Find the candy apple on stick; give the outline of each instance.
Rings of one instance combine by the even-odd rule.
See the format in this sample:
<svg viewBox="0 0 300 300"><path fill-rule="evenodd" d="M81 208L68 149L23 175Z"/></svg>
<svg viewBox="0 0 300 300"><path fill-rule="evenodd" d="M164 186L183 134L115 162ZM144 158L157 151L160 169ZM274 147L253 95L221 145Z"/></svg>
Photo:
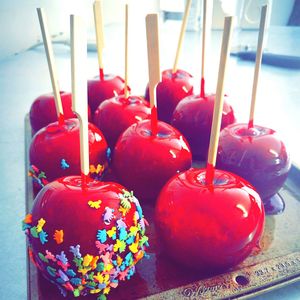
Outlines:
<svg viewBox="0 0 300 300"><path fill-rule="evenodd" d="M192 0L187 0L186 3L183 19L177 47L173 68L162 71L162 79L160 83L158 83L157 88L158 116L159 120L170 123L173 111L180 100L193 93L193 79L191 75L187 72L183 70L178 69L178 63L181 51L182 46L187 23ZM146 99L149 99L149 86L146 89Z"/></svg>
<svg viewBox="0 0 300 300"><path fill-rule="evenodd" d="M28 238L30 256L37 267L46 278L57 286L64 296L71 295L75 298L91 294L102 299L112 288L116 288L120 282L130 279L135 271L135 264L145 255L145 248L148 244L148 239L145 235L145 222L140 204L133 194L117 183L106 183L93 180L89 176L89 155L87 114L86 83L84 65L86 61L86 40L80 37L84 34L78 17L71 16L72 75L73 107L80 121L80 146L81 176L69 176L58 179L45 186L36 197L31 214L27 215L23 222L23 228Z"/></svg>
<svg viewBox="0 0 300 300"><path fill-rule="evenodd" d="M50 124L38 131L34 136L30 145L29 153L30 167L29 175L33 178L35 192L52 180L64 176L76 174L80 171L80 166L79 159L80 155L79 150L79 120L74 118L70 119L64 119L63 112L56 80L55 71L51 66L53 66L53 58L51 45L45 25L44 13L42 9L38 9L38 11L44 38L45 46L48 59L51 76L53 84L55 97L55 101L57 109L58 121ZM107 143L101 131L92 124L88 124L88 136L90 148L90 162L97 168L100 164L102 169L107 165Z"/></svg>
<svg viewBox="0 0 300 300"><path fill-rule="evenodd" d="M113 169L122 184L123 184L129 189L134 191L141 201L155 200L162 186L176 173L187 169L191 166L191 155L189 147L184 138L178 131L168 124L157 120L156 97L155 89L160 80L159 57L158 30L158 19L157 14L151 14L146 17L148 57L149 79L149 86L151 113L151 119L139 122L130 126L119 138L114 151L113 160Z"/></svg>
<svg viewBox="0 0 300 300"><path fill-rule="evenodd" d="M51 93L39 96L33 103L30 109L30 121L33 132L36 132L50 123L54 122L58 120L60 124L64 124L64 119L74 118L75 116L71 108L72 103L71 94L66 92L60 91L58 84L58 78L54 58L53 50L51 40L49 33L48 28L45 12L42 8L37 8L37 11L40 25L46 54L51 81L53 91L52 95Z"/></svg>
<svg viewBox="0 0 300 300"><path fill-rule="evenodd" d="M107 141L110 148L113 149L119 136L131 125L135 123L150 117L150 110L148 102L141 97L137 96L129 95L128 82L128 3L125 6L125 85L124 94L104 101L100 104L95 113L94 118L94 123L103 133Z"/></svg>
<svg viewBox="0 0 300 300"><path fill-rule="evenodd" d="M187 139L190 145L194 159L206 160L207 156L210 136L214 104L215 98L215 94L207 94L205 91L205 76L206 64L207 40L210 35L209 30L210 32L211 27L209 24L212 17L212 2L207 0L203 0L203 13L202 36L202 56L201 79L201 87L200 94L188 96L179 102L173 113L171 124L181 132ZM222 117L221 129L226 126L235 122L235 118L233 109L226 100L225 96Z"/></svg>
<svg viewBox="0 0 300 300"><path fill-rule="evenodd" d="M263 42L267 12L267 6L263 6L262 9L259 34L254 76L250 114L249 120L248 124L233 124L221 130L218 154L218 168L235 173L249 181L257 190L263 200L267 214L275 214L284 211L284 203L277 193L284 183L287 177L291 165L290 158L285 145L274 130L254 124L254 115L256 100L258 81L261 63L263 48Z"/></svg>
<svg viewBox="0 0 300 300"><path fill-rule="evenodd" d="M163 188L156 203L155 218L157 229L165 248L166 253L181 264L198 270L203 273L218 272L236 265L248 256L259 241L264 227L264 209L259 195L248 182L236 175L215 168L218 140L222 114L224 77L229 53L230 38L232 25L232 17L226 17L225 20L218 79L213 118L207 165L205 169L198 169L192 168L173 177Z"/></svg>
<svg viewBox="0 0 300 300"><path fill-rule="evenodd" d="M99 72L99 78L97 77L88 81L88 102L90 106L92 113L93 114L101 102L105 100L124 93L125 83L121 77L110 74L104 74L103 63L103 59L102 55L104 46L104 41L102 13L102 0L95 0L93 8L94 8L94 16L96 35L97 52L98 56Z"/></svg>

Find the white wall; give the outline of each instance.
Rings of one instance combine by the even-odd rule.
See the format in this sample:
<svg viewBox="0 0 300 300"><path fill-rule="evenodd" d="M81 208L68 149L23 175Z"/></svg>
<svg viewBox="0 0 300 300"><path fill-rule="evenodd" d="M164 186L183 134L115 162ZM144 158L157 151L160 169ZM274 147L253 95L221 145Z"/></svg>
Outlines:
<svg viewBox="0 0 300 300"><path fill-rule="evenodd" d="M65 3L76 2L76 0L71 1L67 0L62 1L56 0L33 0L29 1L15 0L1 0L0 5L0 42L1 40L0 49L0 59L26 49L36 43L41 37L36 11L36 7L43 7L46 9L49 21L49 27L52 34L58 34L59 32L67 30L66 25L67 22L64 8L59 8L57 3L61 2Z"/></svg>
<svg viewBox="0 0 300 300"><path fill-rule="evenodd" d="M0 0L0 60L14 54L27 49L41 40L40 30L36 11L36 7L41 7L45 8L48 18L49 29L52 35L56 35L62 32L65 36L69 36L69 15L73 13L81 15L87 19L89 33L93 35L93 12L92 8L93 0L4 0ZM103 0L104 22L106 25L123 21L124 10L123 9L125 0ZM132 0L132 13L136 18L143 17L147 12L158 11L159 4L159 0Z"/></svg>
<svg viewBox="0 0 300 300"><path fill-rule="evenodd" d="M228 13L231 14L230 9L231 7L235 7L235 3L237 7L236 12L232 11L237 15L240 15L239 23L240 27L245 29L250 28L258 28L259 24L261 6L269 3L270 26L283 26L287 24L290 15L292 11L295 0L214 0L214 7L213 24L214 28L223 28L223 21L224 13L222 9L222 4L224 9L228 8Z"/></svg>
<svg viewBox="0 0 300 300"><path fill-rule="evenodd" d="M93 37L93 17L92 6L93 0L0 0L0 60L27 49L41 40L41 36L36 11L36 7L44 7L48 17L49 28L52 35L57 35L61 32L64 33L63 39L67 39L69 34L69 16L71 13L83 15L87 19L89 35ZM214 0L213 28L222 28L224 14L221 8L221 1L245 3L244 7L250 2L248 15L254 14L257 17L257 10L261 5L267 1L272 1L271 25L286 25L293 6L294 0ZM162 5L169 4L166 6L175 5L177 1L182 4L184 0L170 0L166 2L163 0L130 0L131 6L132 23L137 22L144 17L146 13L159 11L160 1ZM124 0L103 0L104 20L105 25L124 21ZM241 24L243 28L256 27L258 24L249 24L243 17Z"/></svg>

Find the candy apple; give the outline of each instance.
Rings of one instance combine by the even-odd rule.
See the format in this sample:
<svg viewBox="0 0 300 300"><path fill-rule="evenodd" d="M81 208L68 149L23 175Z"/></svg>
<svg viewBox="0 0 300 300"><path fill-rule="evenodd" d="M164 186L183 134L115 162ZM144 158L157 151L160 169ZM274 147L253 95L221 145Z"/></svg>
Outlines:
<svg viewBox="0 0 300 300"><path fill-rule="evenodd" d="M251 183L256 189L265 203L269 198L276 194L283 185L288 175L291 164L290 157L285 145L274 130L261 126L255 124L253 128L248 128L248 124L233 124L223 129L220 135L217 162L218 168L232 172L242 177Z"/></svg>
<svg viewBox="0 0 300 300"><path fill-rule="evenodd" d="M157 86L156 92L157 98L158 116L159 120L169 123L171 122L172 114L177 104L184 98L193 94L193 77L188 72L178 69L174 74L171 68L162 72L162 80ZM149 91L147 86L145 99L149 100Z"/></svg>
<svg viewBox="0 0 300 300"><path fill-rule="evenodd" d="M215 94L208 94L203 97L194 95L187 97L181 101L180 101L174 111L171 124L181 132L186 138L190 145L194 159L206 160L207 156L211 129L215 98ZM223 128L235 122L235 117L233 109L230 104L226 100L227 96L225 96L222 115L221 128Z"/></svg>
<svg viewBox="0 0 300 300"><path fill-rule="evenodd" d="M168 124L162 122L158 122L158 133L152 136L151 129L151 120L145 120L130 126L120 137L114 150L113 161L113 168L117 176L122 184L129 189L134 191L141 201L155 200L164 184L174 175L178 172L188 169L191 165L191 153L188 145L184 137L178 131Z"/></svg>
<svg viewBox="0 0 300 300"><path fill-rule="evenodd" d="M79 135L79 123L78 119L67 119L62 126L57 122L52 123L38 131L34 136L29 148L29 157L30 163L33 167L38 169L43 174L39 177L45 179L49 182L57 178L69 175L80 174L80 158ZM89 133L88 137L89 141L89 152L90 164L96 166L99 164L105 166L107 163L107 143L101 131L92 124L89 124ZM33 181L39 185L43 186L39 180Z"/></svg>
<svg viewBox="0 0 300 300"><path fill-rule="evenodd" d="M131 125L142 120L150 118L151 111L148 103L143 98L136 96L130 96L127 98L124 96L119 96L104 101L100 105L96 111L94 117L94 124L101 130L105 137L110 148L113 149L116 143L119 136Z"/></svg>
<svg viewBox="0 0 300 300"><path fill-rule="evenodd" d="M29 253L32 260L44 276L58 287L63 296L70 294L74 297L96 294L95 297L108 294L111 288L116 288L120 282L130 279L135 272L135 264L145 255L145 249L148 244L148 239L145 235L145 223L142 209L137 199L123 187L116 183L106 183L90 180L83 184L80 176L69 176L54 181L45 186L36 197L31 213L26 216L23 222L23 226L29 242Z"/></svg>
<svg viewBox="0 0 300 300"><path fill-rule="evenodd" d="M246 258L258 243L264 227L264 209L260 197L250 184L243 179L231 173L220 170L215 170L213 184L206 184L206 169L192 169L174 176L163 188L157 200L155 212L155 219L158 233L164 246L165 252L182 265L196 269L202 273L220 272L237 264Z"/></svg>
<svg viewBox="0 0 300 300"><path fill-rule="evenodd" d="M35 132L51 123L55 122L58 119L56 110L54 97L53 93L49 93L40 96L34 100L31 106L30 111L30 121L32 129ZM72 104L72 94L62 91L60 93L64 114L64 119L74 118L76 117L71 108Z"/></svg>
<svg viewBox="0 0 300 300"><path fill-rule="evenodd" d="M102 102L107 99L111 98L124 93L125 81L119 76L117 76L110 74L103 75L103 79L99 79L99 77L95 77L94 79L88 80L88 103L91 109L92 115L100 104Z"/></svg>

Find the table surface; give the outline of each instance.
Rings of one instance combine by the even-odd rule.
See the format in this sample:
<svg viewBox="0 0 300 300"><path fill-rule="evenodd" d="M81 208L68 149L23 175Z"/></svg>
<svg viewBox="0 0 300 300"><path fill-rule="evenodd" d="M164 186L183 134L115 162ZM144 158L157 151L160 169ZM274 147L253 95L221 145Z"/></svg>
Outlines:
<svg viewBox="0 0 300 300"><path fill-rule="evenodd" d="M25 212L24 117L29 110L32 102L38 95L49 92L51 88L45 54L42 46L38 46L32 49L0 61L0 88L2 101L0 101L0 125L3 130L0 136L1 162L0 174L1 178L1 190L0 199L1 207L0 230L0 261L1 271L0 276L1 288L0 299L26 299L26 279L25 238L21 228L21 221ZM299 120L300 106L300 71L286 69L263 65L258 92L258 100L256 116L257 123L277 130L290 150L293 162L300 165L300 157L297 153L300 124ZM253 71L254 64L231 57L229 63L225 91L229 95L239 121L247 122L248 110L244 108L250 105ZM144 24L132 27L129 61L130 63L129 80L133 93L143 95L148 75ZM104 52L105 72L123 75L124 71L123 54L123 28L117 24L104 28L107 39L106 47ZM267 47L269 51L282 54L297 55L300 48L300 28L288 27L270 28L268 36ZM179 67L194 75L196 89L199 89L199 82L201 62L200 39L200 32L187 32ZM179 29L178 22L167 22L161 26L161 70L172 67ZM70 64L70 49L68 45L60 44L55 44L55 51L61 89L69 91L71 87ZM207 61L206 81L208 91L214 91L216 83L219 55L221 31L216 31L212 33L210 54ZM257 299L300 299L300 283L295 283L285 288L254 298ZM233 36L233 45L255 45L257 38L257 31L242 32L236 31ZM92 77L97 74L97 56L92 42L89 46L90 51L88 57L88 76Z"/></svg>

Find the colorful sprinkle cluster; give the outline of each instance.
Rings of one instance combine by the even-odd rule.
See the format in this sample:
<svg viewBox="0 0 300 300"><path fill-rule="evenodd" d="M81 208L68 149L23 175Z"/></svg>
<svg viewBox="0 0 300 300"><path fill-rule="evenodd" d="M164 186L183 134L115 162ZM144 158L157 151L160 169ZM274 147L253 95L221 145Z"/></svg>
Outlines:
<svg viewBox="0 0 300 300"><path fill-rule="evenodd" d="M34 165L30 165L28 173L28 177L32 177L33 181L33 183L39 188L43 188L46 184L50 183L49 182L44 171L39 170L39 168ZM108 166L107 164L103 165L99 164L97 166L93 165L90 165L90 175L93 179L101 181L105 171L106 171ZM70 168L70 166L66 160L65 159L61 159L60 163L60 167L61 169L66 170Z"/></svg>
<svg viewBox="0 0 300 300"><path fill-rule="evenodd" d="M37 185L39 187L43 188L48 182L46 178L45 172L44 172L40 170L34 165L30 165L28 173L28 176L32 177L33 181L33 183Z"/></svg>
<svg viewBox="0 0 300 300"><path fill-rule="evenodd" d="M42 218L38 220L36 226L32 222L32 215L28 214L23 221L23 229L28 237L30 242L33 238L39 239L41 243L46 246L44 252L35 253L29 247L29 253L32 260L39 269L47 273L52 283L56 285L65 297L68 291L72 292L75 297L84 296L90 294L97 294L97 300L104 300L109 292L111 288L116 288L120 281L129 280L135 272L135 264L146 255L145 248L149 246L148 242L148 238L145 234L145 225L148 225L143 215L142 209L137 199L130 192L123 190L123 194L119 194L120 203L119 210L123 217L116 219L115 210L106 206L102 215L103 221L106 225L111 225L110 229L99 228L95 237L95 245L98 255L82 254L80 250L80 245L69 246L68 253L62 251L56 254L49 252L46 247L49 238L53 238L57 244L63 244L64 236L64 231L60 229L55 230L52 237L43 230L46 221ZM133 215L133 222L130 227L126 225L124 218L134 204L136 209ZM102 200L91 200L86 203L92 209L98 210L101 206Z"/></svg>

